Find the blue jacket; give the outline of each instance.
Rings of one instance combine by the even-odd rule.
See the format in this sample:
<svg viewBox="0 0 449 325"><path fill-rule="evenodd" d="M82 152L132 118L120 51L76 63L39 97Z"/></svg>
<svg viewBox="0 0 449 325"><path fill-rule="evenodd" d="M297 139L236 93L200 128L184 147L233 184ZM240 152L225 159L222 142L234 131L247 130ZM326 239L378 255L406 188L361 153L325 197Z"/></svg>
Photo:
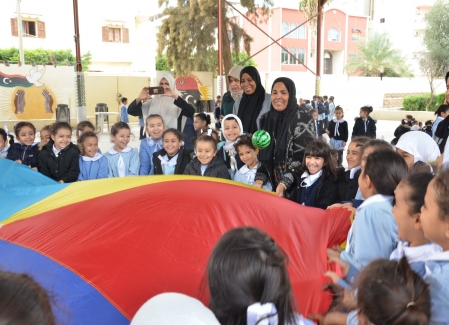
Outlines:
<svg viewBox="0 0 449 325"><path fill-rule="evenodd" d="M355 274L360 271L372 261L381 258L389 259L391 254L397 246L397 225L392 214L392 197L387 197L383 200L381 195L376 195L366 200L359 208L353 224L348 234L346 250L342 252L341 259L347 262L351 265L354 272L348 272L347 280L353 284Z"/></svg>
<svg viewBox="0 0 449 325"><path fill-rule="evenodd" d="M34 144L30 146L25 146L20 143L15 143L9 148L8 153L6 158L14 161L21 160L23 165L30 166L33 168L39 166L39 150L38 143Z"/></svg>
<svg viewBox="0 0 449 325"><path fill-rule="evenodd" d="M120 121L123 122L129 123L129 119L127 109L127 107L123 104L121 107L120 117Z"/></svg>
<svg viewBox="0 0 449 325"><path fill-rule="evenodd" d="M141 141L139 154L140 158L140 170L139 175L154 175L154 167L152 159L153 159L153 153L158 151L163 148L162 139L155 141L150 137Z"/></svg>
<svg viewBox="0 0 449 325"><path fill-rule="evenodd" d="M105 156L101 155L101 157L97 160L87 161L83 160L82 156L79 157L79 163L80 173L77 181L88 180L99 179L104 178L108 178L108 161Z"/></svg>
<svg viewBox="0 0 449 325"><path fill-rule="evenodd" d="M429 284L431 299L431 316L430 325L447 325L449 318L449 250L441 253L431 256L426 263L427 274L424 276L424 280Z"/></svg>

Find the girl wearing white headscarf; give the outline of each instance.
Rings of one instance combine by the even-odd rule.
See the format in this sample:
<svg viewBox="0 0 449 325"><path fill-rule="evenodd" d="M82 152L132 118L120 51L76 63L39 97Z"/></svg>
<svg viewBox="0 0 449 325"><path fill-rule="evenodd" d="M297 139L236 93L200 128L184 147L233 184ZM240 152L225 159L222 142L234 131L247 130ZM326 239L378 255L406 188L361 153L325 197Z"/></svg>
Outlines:
<svg viewBox="0 0 449 325"><path fill-rule="evenodd" d="M137 98L128 106L128 114L135 116L143 116L144 121L149 114L157 114L162 115L166 128L175 128L182 132L186 122L187 117L193 117L194 113L194 108L185 101L177 92L174 79L172 75L168 73L162 73L159 83L159 86L164 88L164 94L160 95L154 95L151 99L148 92L148 87L143 88L143 89Z"/></svg>
<svg viewBox="0 0 449 325"><path fill-rule="evenodd" d="M407 132L400 137L396 146L396 151L403 157L407 164L409 171L418 171L428 171L432 172L433 168L429 165L436 162L436 161L440 155L440 151L438 146L433 139L423 132Z"/></svg>
<svg viewBox="0 0 449 325"><path fill-rule="evenodd" d="M243 93L240 84L240 73L243 68L242 66L235 66L230 69L227 77L229 82L230 90L223 95L222 100L220 111L221 118L229 114L233 114L233 107L236 100L242 97Z"/></svg>

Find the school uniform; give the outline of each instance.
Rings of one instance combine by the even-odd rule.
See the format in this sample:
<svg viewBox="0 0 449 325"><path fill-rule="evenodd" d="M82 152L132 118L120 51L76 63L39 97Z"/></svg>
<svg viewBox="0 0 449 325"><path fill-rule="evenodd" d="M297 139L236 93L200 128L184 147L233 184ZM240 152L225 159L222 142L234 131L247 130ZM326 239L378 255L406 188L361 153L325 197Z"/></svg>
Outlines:
<svg viewBox="0 0 449 325"><path fill-rule="evenodd" d="M128 115L127 108L123 103L121 107L120 120L122 122L129 123L129 119Z"/></svg>
<svg viewBox="0 0 449 325"><path fill-rule="evenodd" d="M139 154L140 160L140 168L139 175L154 175L154 167L152 159L153 159L153 153L162 149L163 145L162 139L154 140L150 137L142 140L140 146L140 150Z"/></svg>
<svg viewBox="0 0 449 325"><path fill-rule="evenodd" d="M325 131L324 130L323 123L322 119L321 121L317 120L313 120L314 124L314 134L315 138L318 138L322 136Z"/></svg>
<svg viewBox="0 0 449 325"><path fill-rule="evenodd" d="M337 171L338 195L338 201L343 202L349 202L356 198L357 193L359 189L358 184L358 179L361 173L361 166L358 166L351 169L347 169L341 168Z"/></svg>
<svg viewBox="0 0 449 325"><path fill-rule="evenodd" d="M431 300L431 314L430 325L444 325L448 324L449 316L449 250L430 256L425 263L426 269L426 274L423 279L429 284Z"/></svg>
<svg viewBox="0 0 449 325"><path fill-rule="evenodd" d="M108 178L109 171L108 162L107 158L101 154L97 152L94 157L80 156L79 159L79 163L80 173L78 177L78 181L87 180L91 180L104 178Z"/></svg>
<svg viewBox="0 0 449 325"><path fill-rule="evenodd" d="M360 117L356 118L352 134L352 138L359 136L364 136L376 139L376 127L375 122L369 115L367 119L363 119Z"/></svg>
<svg viewBox="0 0 449 325"><path fill-rule="evenodd" d="M242 166L235 174L234 179L234 181L243 183L249 185L254 185L255 177L256 174L260 164L256 164L256 166L251 169L246 165ZM263 185L263 189L270 191L272 191L272 186L269 180L267 183Z"/></svg>
<svg viewBox="0 0 449 325"><path fill-rule="evenodd" d="M160 150L153 153L154 175L173 175L175 174L180 175L184 174L186 167L190 162L190 151L186 149L182 146L176 155L172 157L168 156L164 148Z"/></svg>
<svg viewBox="0 0 449 325"><path fill-rule="evenodd" d="M354 283L357 273L359 272L371 262L376 259L383 258L389 258L391 254L397 246L397 225L393 217L392 211L392 205L393 197L377 194L367 199L358 207L356 217L352 226L348 233L346 250L341 253L340 258L350 264L350 269L346 278L350 283Z"/></svg>
<svg viewBox="0 0 449 325"><path fill-rule="evenodd" d="M21 160L23 165L27 166L31 166L31 168L38 167L39 165L39 156L40 152L39 148L38 143L34 143L30 146L26 146L17 142L9 147L6 158L10 160L16 161L17 160Z"/></svg>
<svg viewBox="0 0 449 325"><path fill-rule="evenodd" d="M223 160L222 160L217 154L207 166L203 166L196 156L186 167L184 173L186 175L192 175L212 177L227 179L231 179L229 174L228 169Z"/></svg>
<svg viewBox="0 0 449 325"><path fill-rule="evenodd" d="M108 178L117 177L134 176L139 175L139 165L140 167L138 150L134 148L127 146L120 152L115 151L113 146L105 155L108 161Z"/></svg>
<svg viewBox="0 0 449 325"><path fill-rule="evenodd" d="M439 116L438 116L434 122L431 129L432 131L432 136L434 136L440 122L441 122L445 119L443 117Z"/></svg>
<svg viewBox="0 0 449 325"><path fill-rule="evenodd" d="M348 123L343 119L338 120L334 118L329 124L328 128L330 140L330 146L338 151L338 158L337 160L338 166L341 166L343 161L343 151L346 146L342 145L348 141Z"/></svg>
<svg viewBox="0 0 449 325"><path fill-rule="evenodd" d="M53 140L50 140L42 149L39 155L39 172L57 181L63 181L64 183L68 183L77 181L80 172L79 165L79 156L80 152L78 147L72 143L71 143L66 147L60 150L55 149Z"/></svg>
<svg viewBox="0 0 449 325"><path fill-rule="evenodd" d="M217 155L218 155L222 158L226 165L228 169L231 179L234 179L235 174L238 170L244 166L244 164L237 153L233 153L233 150L226 150L225 147L225 141L218 143L218 150Z"/></svg>
<svg viewBox="0 0 449 325"><path fill-rule="evenodd" d="M0 158L6 158L8 153L9 147L10 146L6 146L1 150L0 151Z"/></svg>
<svg viewBox="0 0 449 325"><path fill-rule="evenodd" d="M328 101L327 100L323 102L323 104L325 111L325 115L324 124L326 128L327 128L329 124L331 119L329 118L330 114L330 106Z"/></svg>

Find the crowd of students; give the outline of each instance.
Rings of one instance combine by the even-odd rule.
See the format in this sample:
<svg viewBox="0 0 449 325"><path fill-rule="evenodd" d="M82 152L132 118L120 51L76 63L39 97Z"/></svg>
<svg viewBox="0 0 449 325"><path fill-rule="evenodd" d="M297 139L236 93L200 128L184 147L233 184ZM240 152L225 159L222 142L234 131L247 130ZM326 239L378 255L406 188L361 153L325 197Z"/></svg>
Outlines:
<svg viewBox="0 0 449 325"><path fill-rule="evenodd" d="M254 67L240 69L242 91L231 99L235 101L231 112L221 119L221 134L209 127L212 121L208 114L200 113L193 116L193 127L197 136L190 138L194 151L185 148L185 139L178 128L168 126L160 114L150 114L145 117L146 138L142 139L139 150L129 147L131 132L129 125L122 121L112 125L110 137L113 146L104 154L98 149L98 138L90 121L79 122L75 131L78 145L72 144L72 128L68 123L58 122L41 129L41 144L35 144L36 129L31 122L18 122L14 129L16 143L12 138L7 149L8 135L0 128L0 152L6 158L27 166L61 183L116 177L143 175L170 175L181 174L222 178L258 187L302 205L324 209L344 208L353 211L356 217L348 234L345 250L337 247L327 250L329 261L340 265L343 277L330 271L326 274L335 284L335 290L344 294L344 299L337 309L325 315L313 315L314 319L326 324L446 324L449 317L449 175L446 163L449 157L440 156L440 146L424 132L403 132L394 146L376 138L376 124L370 116L373 107L363 105L350 137L342 106L334 107L334 118L323 124L317 110L299 106L295 96L296 90L293 81L287 78L278 78L273 84L271 94L268 98ZM254 228L237 228L223 235L212 252L207 271L211 309L220 324L256 324L263 318L267 324L311 324L295 309L283 251L268 235ZM252 133L263 129L271 135L271 144L262 150L253 144ZM343 151L347 147L347 168L342 167ZM329 136L329 144L321 138L325 134Z"/></svg>

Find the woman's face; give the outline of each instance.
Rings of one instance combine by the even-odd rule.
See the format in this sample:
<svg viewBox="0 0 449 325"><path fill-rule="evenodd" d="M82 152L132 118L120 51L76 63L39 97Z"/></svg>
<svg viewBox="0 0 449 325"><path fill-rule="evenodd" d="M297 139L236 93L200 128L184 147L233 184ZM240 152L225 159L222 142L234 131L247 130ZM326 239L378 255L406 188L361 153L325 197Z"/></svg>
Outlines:
<svg viewBox="0 0 449 325"><path fill-rule="evenodd" d="M250 75L244 72L240 81L240 85L244 92L248 95L252 95L256 91L257 85L256 87L256 82L252 79Z"/></svg>
<svg viewBox="0 0 449 325"><path fill-rule="evenodd" d="M398 148L396 148L397 153L404 159L407 165L409 171L411 171L413 169L414 165L414 155L411 154L405 151Z"/></svg>
<svg viewBox="0 0 449 325"><path fill-rule="evenodd" d="M241 90L240 80L237 78L231 77L233 76L228 76L228 79L230 87L232 91L237 92Z"/></svg>
<svg viewBox="0 0 449 325"><path fill-rule="evenodd" d="M284 83L282 82L277 82L273 87L271 95L271 99L272 103L273 106L276 111L281 112L285 110L288 104L289 98L289 93Z"/></svg>
<svg viewBox="0 0 449 325"><path fill-rule="evenodd" d="M164 78L163 77L160 81L159 86L163 87L165 89L170 88L169 82Z"/></svg>

